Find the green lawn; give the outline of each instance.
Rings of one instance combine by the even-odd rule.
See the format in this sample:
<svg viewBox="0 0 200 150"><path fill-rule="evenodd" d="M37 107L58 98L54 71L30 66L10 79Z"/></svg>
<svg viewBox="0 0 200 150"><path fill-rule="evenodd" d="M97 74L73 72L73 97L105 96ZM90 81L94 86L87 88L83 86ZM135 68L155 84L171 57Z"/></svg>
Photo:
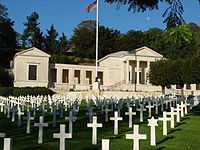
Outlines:
<svg viewBox="0 0 200 150"><path fill-rule="evenodd" d="M173 130L168 129L169 135L166 137L162 136L162 122L159 123L159 127L156 129L157 139L157 147L151 147L149 144L149 129L147 126L147 122L140 124L140 133L147 134L148 138L147 140L142 140L140 143L140 149L143 150L200 150L200 107L196 107L194 111L184 118L183 118L181 123ZM128 129L128 116L122 121L120 121L119 126L119 135L114 137L113 132L113 122L103 123L104 128L98 128L98 146L91 146L91 138L92 132L91 128L86 128L87 120L83 114L85 114L81 111L79 115L79 119L74 126L74 130L73 139L66 141L66 150L101 150L101 138L109 138L111 143L110 144L110 150L132 150L132 140L125 140L125 134L132 133L132 129ZM59 139L52 139L53 133L59 133L59 126L56 128L52 128L51 121L51 117L47 115L45 120L47 119L50 127L44 129L44 144L40 145L37 144L37 140L38 128L32 127L30 136L25 133L26 128L25 121L22 128L17 128L16 124L12 123L2 114L0 114L0 132L6 131L7 137L11 137L13 140L13 150L59 150ZM98 122L103 122L104 118L100 115L98 115ZM3 146L3 139L0 139L0 150ZM137 125L138 121L138 116L134 121ZM62 119L57 123L65 123Z"/></svg>

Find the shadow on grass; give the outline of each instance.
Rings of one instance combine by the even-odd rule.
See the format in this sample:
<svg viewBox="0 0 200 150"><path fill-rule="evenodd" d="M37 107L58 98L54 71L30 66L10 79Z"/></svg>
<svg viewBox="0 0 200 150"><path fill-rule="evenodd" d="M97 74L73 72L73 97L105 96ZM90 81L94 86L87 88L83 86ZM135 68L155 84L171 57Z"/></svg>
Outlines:
<svg viewBox="0 0 200 150"><path fill-rule="evenodd" d="M190 117L188 116L184 116L186 117L182 118L182 121L190 119Z"/></svg>
<svg viewBox="0 0 200 150"><path fill-rule="evenodd" d="M154 149L157 150L162 150L166 147L165 146L161 146L161 147Z"/></svg>
<svg viewBox="0 0 200 150"><path fill-rule="evenodd" d="M179 128L177 129L173 129L168 132L168 134L171 134L178 131L179 131L183 130Z"/></svg>
<svg viewBox="0 0 200 150"><path fill-rule="evenodd" d="M178 123L174 126L177 127L178 127L184 124L187 124L185 122L182 122Z"/></svg>
<svg viewBox="0 0 200 150"><path fill-rule="evenodd" d="M162 140L157 142L157 144L161 144L169 140L174 138L174 136L167 136L166 138L162 139Z"/></svg>

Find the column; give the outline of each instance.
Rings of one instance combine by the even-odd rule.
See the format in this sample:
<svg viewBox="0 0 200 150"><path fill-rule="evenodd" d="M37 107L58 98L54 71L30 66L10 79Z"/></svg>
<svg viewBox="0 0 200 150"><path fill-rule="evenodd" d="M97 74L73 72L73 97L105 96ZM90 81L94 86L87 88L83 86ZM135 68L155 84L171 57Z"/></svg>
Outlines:
<svg viewBox="0 0 200 150"><path fill-rule="evenodd" d="M136 61L136 65L137 77L137 82L135 83L139 84L139 61Z"/></svg>
<svg viewBox="0 0 200 150"><path fill-rule="evenodd" d="M72 85L74 84L74 69L69 69L69 84Z"/></svg>
<svg viewBox="0 0 200 150"><path fill-rule="evenodd" d="M126 81L128 85L129 81L129 60L127 60L126 63L126 69L127 67L126 72L127 72L126 77Z"/></svg>
<svg viewBox="0 0 200 150"><path fill-rule="evenodd" d="M58 66L57 71L57 84L62 84L62 68L59 68Z"/></svg>
<svg viewBox="0 0 200 150"><path fill-rule="evenodd" d="M129 66L130 74L130 82L132 85L133 81L133 68L132 70L133 66L131 65Z"/></svg>
<svg viewBox="0 0 200 150"><path fill-rule="evenodd" d="M149 77L147 77L148 74L149 76L150 68L150 61L147 61L147 66L145 74L146 74L146 78L144 79L148 82L146 82L147 86L149 83Z"/></svg>
<svg viewBox="0 0 200 150"><path fill-rule="evenodd" d="M85 70L81 70L80 73L80 81L81 85L85 85L86 83L86 71Z"/></svg>
<svg viewBox="0 0 200 150"><path fill-rule="evenodd" d="M96 71L94 69L92 72L92 85L95 81L96 77Z"/></svg>

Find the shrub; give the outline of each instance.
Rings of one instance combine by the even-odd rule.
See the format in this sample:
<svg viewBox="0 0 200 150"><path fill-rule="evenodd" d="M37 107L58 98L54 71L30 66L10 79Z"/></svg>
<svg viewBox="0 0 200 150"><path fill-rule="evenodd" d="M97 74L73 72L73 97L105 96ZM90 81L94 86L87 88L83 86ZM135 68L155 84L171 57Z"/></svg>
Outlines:
<svg viewBox="0 0 200 150"><path fill-rule="evenodd" d="M41 95L52 95L56 93L51 90L43 87L32 87L34 88L30 87L19 88L15 87L0 87L0 96L25 96L30 95L34 96Z"/></svg>

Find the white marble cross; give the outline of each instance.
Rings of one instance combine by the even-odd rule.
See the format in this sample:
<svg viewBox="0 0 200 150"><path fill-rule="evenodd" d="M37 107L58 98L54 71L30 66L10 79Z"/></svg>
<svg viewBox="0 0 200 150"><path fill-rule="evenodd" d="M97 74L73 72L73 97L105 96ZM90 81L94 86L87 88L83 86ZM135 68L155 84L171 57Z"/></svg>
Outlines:
<svg viewBox="0 0 200 150"><path fill-rule="evenodd" d="M133 140L133 150L139 150L139 140L142 139L147 139L147 138L146 134L139 134L139 125L134 125L133 132L133 134L126 134L126 139L130 139Z"/></svg>
<svg viewBox="0 0 200 150"><path fill-rule="evenodd" d="M89 122L92 122L93 115L95 115L94 111L93 113L93 109L94 108L90 107L88 108L88 112L85 114L88 115L89 119Z"/></svg>
<svg viewBox="0 0 200 150"><path fill-rule="evenodd" d="M102 139L102 150L109 150L109 139Z"/></svg>
<svg viewBox="0 0 200 150"><path fill-rule="evenodd" d="M126 114L124 115L128 115L129 117L129 128L132 128L133 126L132 119L133 121L132 117L133 115L137 115L135 114L137 113L132 111L132 107L129 107L129 111L124 113Z"/></svg>
<svg viewBox="0 0 200 150"><path fill-rule="evenodd" d="M114 121L114 135L118 135L118 121L124 120L123 119L123 118L118 116L118 111L115 111L114 113L114 117L109 117L111 118L109 119Z"/></svg>
<svg viewBox="0 0 200 150"><path fill-rule="evenodd" d="M15 122L15 114L16 116L15 112L16 114L16 109L14 105L12 108L12 116L11 121L14 122Z"/></svg>
<svg viewBox="0 0 200 150"><path fill-rule="evenodd" d="M0 138L3 138L7 135L5 133L0 133Z"/></svg>
<svg viewBox="0 0 200 150"><path fill-rule="evenodd" d="M66 134L65 131L65 125L62 125L61 123L60 128L60 133L55 133L53 134L53 138L59 138L60 140L60 145L59 150L65 150L65 139L67 139L72 138L72 134L70 133Z"/></svg>
<svg viewBox="0 0 200 150"><path fill-rule="evenodd" d="M179 122L180 122L180 110L181 112L180 106L181 105L177 104L177 108L174 109L175 112L176 110L176 121Z"/></svg>
<svg viewBox="0 0 200 150"><path fill-rule="evenodd" d="M157 124L158 120L159 119L155 119L153 116L151 119L148 119L148 126L150 126L150 144L151 146L155 146L156 144L156 134L155 127L158 126L158 122Z"/></svg>
<svg viewBox="0 0 200 150"><path fill-rule="evenodd" d="M1 103L0 104L0 112L4 112L3 111L5 104Z"/></svg>
<svg viewBox="0 0 200 150"><path fill-rule="evenodd" d="M21 116L25 114L22 112L21 113L21 109L22 108L18 107L18 114L17 112L18 117L18 121L17 124L19 128L21 125Z"/></svg>
<svg viewBox="0 0 200 150"><path fill-rule="evenodd" d="M175 117L173 117L177 114L174 110L174 107L171 107L171 112L167 112L167 115L170 115L171 117L170 127L173 128L175 128Z"/></svg>
<svg viewBox="0 0 200 150"><path fill-rule="evenodd" d="M181 112L181 117L184 117L184 111L185 107L187 107L183 102L182 100L181 102L181 106L180 104Z"/></svg>
<svg viewBox="0 0 200 150"><path fill-rule="evenodd" d="M97 123L97 117L95 116L93 116L93 122L92 123L88 123L87 126L87 127L91 127L92 129L92 144L95 145L97 144L97 129L98 127L101 128L104 126L100 123Z"/></svg>
<svg viewBox="0 0 200 150"><path fill-rule="evenodd" d="M152 111L150 110L154 108L154 105L151 105L151 101L149 101L148 104L149 105L145 107L148 108L149 113L149 117L151 117L151 116L152 112L151 114Z"/></svg>
<svg viewBox="0 0 200 150"><path fill-rule="evenodd" d="M106 122L110 121L108 119L108 113L113 110L109 109L108 108L107 106L104 111L105 111L105 122Z"/></svg>
<svg viewBox="0 0 200 150"><path fill-rule="evenodd" d="M167 121L171 121L171 118L167 118L167 113L165 112L163 112L163 118L160 118L157 120L162 121L163 121L163 135L167 135Z"/></svg>
<svg viewBox="0 0 200 150"><path fill-rule="evenodd" d="M185 106L186 104L185 109L185 114L188 114L188 106L190 106L189 102L188 104L186 99L185 101Z"/></svg>
<svg viewBox="0 0 200 150"><path fill-rule="evenodd" d="M31 117L31 113L29 112L27 112L27 118L26 116L27 122L26 133L29 134L30 134L30 128L31 120L34 120L34 117Z"/></svg>
<svg viewBox="0 0 200 150"><path fill-rule="evenodd" d="M71 110L69 113L69 117L64 117L66 118L64 119L69 121L69 134L70 132L72 136L73 133L73 121L74 123L77 119L77 117L73 116L73 112Z"/></svg>
<svg viewBox="0 0 200 150"><path fill-rule="evenodd" d="M39 127L38 142L38 144L42 144L43 142L43 129L44 127L48 127L48 123L44 123L44 117L42 116L40 116L39 121L39 123L34 123L35 128L36 127Z"/></svg>
<svg viewBox="0 0 200 150"><path fill-rule="evenodd" d="M140 104L140 109L138 109L136 110L140 112L140 122L143 122L143 111L146 111L146 109L145 109L143 104Z"/></svg>
<svg viewBox="0 0 200 150"><path fill-rule="evenodd" d="M3 150L11 150L11 138L4 138L4 145Z"/></svg>

